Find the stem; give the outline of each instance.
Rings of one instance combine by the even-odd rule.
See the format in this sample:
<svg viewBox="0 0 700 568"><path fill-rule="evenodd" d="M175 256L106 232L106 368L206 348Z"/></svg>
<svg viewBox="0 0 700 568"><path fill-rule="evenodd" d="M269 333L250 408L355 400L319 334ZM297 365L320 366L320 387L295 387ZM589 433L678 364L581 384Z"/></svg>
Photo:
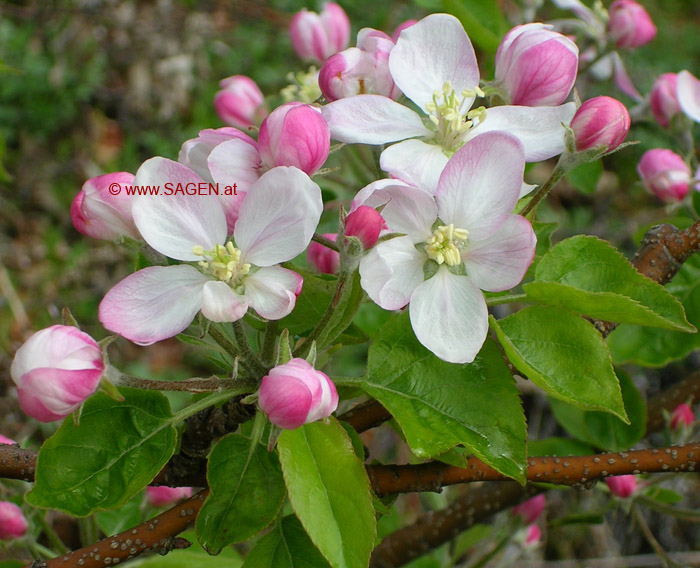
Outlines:
<svg viewBox="0 0 700 568"><path fill-rule="evenodd" d="M77 519L78 524L80 539L83 546L87 546L97 541L99 533L94 515L84 518Z"/></svg>
<svg viewBox="0 0 700 568"><path fill-rule="evenodd" d="M267 324L263 340L263 344L261 354L261 358L264 365L271 365L274 363L274 359L277 336L278 324L278 320L270 320Z"/></svg>
<svg viewBox="0 0 700 568"><path fill-rule="evenodd" d="M171 419L167 421L166 426L180 422L204 409L217 404L220 402L225 402L238 395L248 394L254 390L253 382L249 382L247 386L218 393L214 393L204 398L197 401L176 413Z"/></svg>
<svg viewBox="0 0 700 568"><path fill-rule="evenodd" d="M540 202L553 188L564 175L567 170L562 165L562 158L558 163L549 179L538 189L536 194L532 198L518 213L519 215L526 216L537 207Z"/></svg>
<svg viewBox="0 0 700 568"><path fill-rule="evenodd" d="M667 554L655 537L637 507L635 506L632 511L635 519L650 545L661 558L666 566L679 567L680 565L672 560Z"/></svg>
<svg viewBox="0 0 700 568"><path fill-rule="evenodd" d="M490 298L486 298L486 302L487 306L492 306L524 301L527 299L527 294L524 293L520 294L512 294L505 296L496 297Z"/></svg>
<svg viewBox="0 0 700 568"><path fill-rule="evenodd" d="M232 357L235 358L239 355L239 351L235 344L228 339L216 326L217 325L210 325L208 331L209 335Z"/></svg>
<svg viewBox="0 0 700 568"><path fill-rule="evenodd" d="M241 319L232 323L235 338L244 361L258 378L260 378L266 374L267 370L260 361L250 345Z"/></svg>
<svg viewBox="0 0 700 568"><path fill-rule="evenodd" d="M50 522L44 516L41 511L35 518L41 527L49 542L58 554L66 554L70 549L65 545L56 532Z"/></svg>
<svg viewBox="0 0 700 568"><path fill-rule="evenodd" d="M118 386L147 390L174 391L184 391L193 393L214 392L220 392L233 389L242 384L240 380L221 379L215 376L208 378L192 378L181 381L170 381L150 380L126 375L122 375L114 382Z"/></svg>
<svg viewBox="0 0 700 568"><path fill-rule="evenodd" d="M314 233L312 237L312 240L326 247L331 249L336 252L339 252L339 249L336 243L320 234Z"/></svg>

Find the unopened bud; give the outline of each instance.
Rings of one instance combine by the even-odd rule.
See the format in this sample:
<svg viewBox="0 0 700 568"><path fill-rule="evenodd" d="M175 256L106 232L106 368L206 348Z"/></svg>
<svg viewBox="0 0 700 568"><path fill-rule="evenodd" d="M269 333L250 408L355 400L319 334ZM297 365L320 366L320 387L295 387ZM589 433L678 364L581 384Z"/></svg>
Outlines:
<svg viewBox="0 0 700 568"><path fill-rule="evenodd" d="M236 75L221 80L219 84L220 89L214 97L214 106L217 113L223 122L231 126L244 129L254 125L263 119L267 113L264 107L264 96L257 84L249 77L241 75Z"/></svg>
<svg viewBox="0 0 700 568"><path fill-rule="evenodd" d="M381 214L369 206L361 205L347 216L345 224L345 237L357 237L362 243L364 251L374 247L382 230L388 228Z"/></svg>
<svg viewBox="0 0 700 568"><path fill-rule="evenodd" d="M20 507L11 502L5 501L0 501L0 540L11 540L21 538L26 532L28 524L25 517Z"/></svg>
<svg viewBox="0 0 700 568"><path fill-rule="evenodd" d="M574 132L577 150L584 150L598 146L605 146L609 152L618 147L624 140L630 128L631 123L629 114L625 106L620 102L613 98L605 96L598 96L584 102L573 117L571 127Z"/></svg>
<svg viewBox="0 0 700 568"><path fill-rule="evenodd" d="M678 202L683 200L689 190L691 180L690 169L681 156L667 149L653 149L645 152L636 168L646 189L665 202Z"/></svg>
<svg viewBox="0 0 700 568"><path fill-rule="evenodd" d="M335 274L339 266L340 258L338 252L314 241L310 243L307 254L307 261L317 269L320 273L329 274ZM327 234L323 234L323 236L335 242L338 234L332 233Z"/></svg>
<svg viewBox="0 0 700 568"><path fill-rule="evenodd" d="M617 47L626 48L637 48L650 42L656 36L657 30L649 15L643 7L633 0L615 0L610 6L609 11L608 34Z"/></svg>
<svg viewBox="0 0 700 568"><path fill-rule="evenodd" d="M689 427L694 423L695 419L693 411L687 403L681 403L672 411L670 423L671 429L676 429L682 427Z"/></svg>
<svg viewBox="0 0 700 568"><path fill-rule="evenodd" d="M668 127L673 116L680 112L680 106L677 93L678 74L674 73L665 73L657 78L652 88L649 98L649 102L652 113L659 124L664 127Z"/></svg>
<svg viewBox="0 0 700 568"><path fill-rule="evenodd" d="M324 4L323 9L320 14L303 9L294 16L290 24L290 34L292 45L297 54L303 59L313 60L322 63L330 56L344 49L348 46L350 35L350 22L346 13L338 4L330 2Z"/></svg>
<svg viewBox="0 0 700 568"><path fill-rule="evenodd" d="M621 475L623 476L609 477L605 480L612 494L613 494L621 498L627 498L635 492L637 485L636 479L634 475Z"/></svg>

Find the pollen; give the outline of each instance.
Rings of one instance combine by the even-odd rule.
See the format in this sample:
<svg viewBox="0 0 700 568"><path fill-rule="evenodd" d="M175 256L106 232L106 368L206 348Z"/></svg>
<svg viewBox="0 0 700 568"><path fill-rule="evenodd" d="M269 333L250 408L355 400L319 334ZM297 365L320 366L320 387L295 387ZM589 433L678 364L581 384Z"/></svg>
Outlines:
<svg viewBox="0 0 700 568"><path fill-rule="evenodd" d="M456 228L452 224L439 226L427 240L425 250L429 258L437 262L438 265L446 264L449 266L455 266L461 263L461 251L468 239L468 232L466 229Z"/></svg>
<svg viewBox="0 0 700 568"><path fill-rule="evenodd" d="M459 94L455 92L451 83L447 80L441 90L434 90L431 101L425 105L428 116L436 131L436 140L450 155L458 150L465 142L468 132L475 124L474 118L483 119L486 110L482 107L475 112L473 111L465 113L462 108L466 107L464 99L483 95L483 91L478 86L473 89L465 89Z"/></svg>
<svg viewBox="0 0 700 568"><path fill-rule="evenodd" d="M197 263L205 274L209 274L220 280L233 286L237 285L242 277L249 273L251 266L249 263L241 263L241 251L234 246L230 240L225 246L218 244L211 250L206 250L201 246L193 246L192 253L205 259Z"/></svg>

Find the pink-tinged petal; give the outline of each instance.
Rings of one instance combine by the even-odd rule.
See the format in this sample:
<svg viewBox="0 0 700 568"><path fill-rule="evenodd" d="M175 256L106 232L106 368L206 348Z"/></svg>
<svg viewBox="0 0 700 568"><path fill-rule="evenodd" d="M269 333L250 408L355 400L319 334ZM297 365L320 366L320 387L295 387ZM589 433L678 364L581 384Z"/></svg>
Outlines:
<svg viewBox="0 0 700 568"><path fill-rule="evenodd" d="M372 192L364 193L364 189L358 194L353 202L351 212L364 205L374 208L383 207L381 214L386 222L389 232L394 232L406 234L414 244L425 241L432 233L432 226L437 217L437 208L434 197L426 191L415 187L382 183L374 182L369 186L375 186ZM391 182L394 180L379 180L383 182Z"/></svg>
<svg viewBox="0 0 700 568"><path fill-rule="evenodd" d="M245 278L245 293L253 309L261 316L267 319L275 320L280 319L291 313L295 305L296 299L302 288L303 278L295 272L278 266L263 267Z"/></svg>
<svg viewBox="0 0 700 568"><path fill-rule="evenodd" d="M312 395L307 384L298 378L292 377L283 377L284 382L280 381L277 377L269 375L263 378L259 394L259 405L272 423L284 429L294 429L304 424L308 415L312 402Z"/></svg>
<svg viewBox="0 0 700 568"><path fill-rule="evenodd" d="M211 321L220 322L231 322L239 320L246 314L249 304L248 298L244 296L240 296L235 293L227 283L220 281L208 281L203 285L201 307L202 315Z"/></svg>
<svg viewBox="0 0 700 568"><path fill-rule="evenodd" d="M412 110L386 97L377 95L358 95L333 102L322 107L322 114L330 128L332 139L348 143L382 144L419 136L424 137L432 136L432 132L425 127L420 116Z"/></svg>
<svg viewBox="0 0 700 568"><path fill-rule="evenodd" d="M530 223L523 217L516 215L510 215L498 231L486 239L474 242L470 241L462 256L468 277L481 289L493 292L507 290L517 285L522 279L531 263L535 253L536 237Z"/></svg>
<svg viewBox="0 0 700 568"><path fill-rule="evenodd" d="M267 172L251 187L242 204L234 233L236 245L242 252L243 261L260 266L270 266L293 258L305 250L318 224L323 207L320 187L302 171L293 167L277 167Z"/></svg>
<svg viewBox="0 0 700 568"><path fill-rule="evenodd" d="M448 160L441 146L434 144L428 144L420 140L407 140L393 145L384 150L381 155L380 162L381 168L392 176L405 182L429 191L435 193L439 178Z"/></svg>
<svg viewBox="0 0 700 568"><path fill-rule="evenodd" d="M99 306L99 321L109 330L123 336L140 345L147 345L176 335L187 327L201 307L202 301L202 288L209 279L189 265L163 266L145 268L127 277L112 288L105 296Z"/></svg>
<svg viewBox="0 0 700 568"><path fill-rule="evenodd" d="M473 130L475 136L491 131L506 131L519 139L524 147L526 161L533 162L544 160L562 153L565 148L564 137L565 131L561 123L569 125L576 111L576 106L574 102L554 107L532 107L504 106L487 109L486 119Z"/></svg>
<svg viewBox="0 0 700 568"><path fill-rule="evenodd" d="M631 78L627 72L623 62L617 51L610 55L612 56L614 79L616 85L622 92L638 102L642 102L643 98L633 83Z"/></svg>
<svg viewBox="0 0 700 568"><path fill-rule="evenodd" d="M184 142L178 155L178 162L190 168L205 181L211 182L215 181L211 174L208 164L208 159L211 153L216 147L225 142L233 140L238 140L246 143L251 147L255 149L257 145L256 141L246 134L235 128L229 127L223 127L218 129L207 129L200 131L198 137ZM243 146L241 151L245 151Z"/></svg>
<svg viewBox="0 0 700 568"><path fill-rule="evenodd" d="M218 199L208 195L189 195L185 192L187 188L209 187L202 179L186 166L164 158L157 157L147 160L137 171L134 184L138 186L160 186L161 195L134 195L132 209L135 223L146 242L159 252L171 258L188 261L200 259L192 253L193 246L201 246L207 250L211 249L217 244L223 244L227 235L226 217ZM172 188L173 195L162 194Z"/></svg>
<svg viewBox="0 0 700 568"><path fill-rule="evenodd" d="M411 298L409 309L411 324L418 340L438 357L451 363L469 363L473 361L483 345L488 329L488 314L486 304L482 293L468 277L453 274L444 266L439 269L435 275L417 287Z"/></svg>
<svg viewBox="0 0 700 568"><path fill-rule="evenodd" d="M325 374L320 371L316 371L321 389L321 393L319 399L313 403L309 412L306 418L306 424L326 417L333 413L337 408L339 397L335 385Z"/></svg>
<svg viewBox="0 0 700 568"><path fill-rule="evenodd" d="M684 113L696 122L700 122L700 81L689 72L684 70L678 74L678 100L681 108Z"/></svg>
<svg viewBox="0 0 700 568"><path fill-rule="evenodd" d="M525 165L522 146L516 138L504 132L493 132L478 136L467 143L451 158L441 176L436 197L440 219L447 224L454 223L455 227L468 230L470 240L481 240L493 234L504 223L504 215L509 214L516 204L522 185Z"/></svg>
<svg viewBox="0 0 700 568"><path fill-rule="evenodd" d="M571 11L582 20L587 23L602 34L603 28L601 22L594 12L579 0L552 0L553 4L562 9Z"/></svg>
<svg viewBox="0 0 700 568"><path fill-rule="evenodd" d="M360 263L361 286L373 301L381 307L388 310L395 310L404 307L409 301L413 292L424 280L423 266L427 259L427 254L416 249L410 237L397 237L381 243L368 252L362 259Z"/></svg>
<svg viewBox="0 0 700 568"><path fill-rule="evenodd" d="M466 89L473 89L479 85L479 70L473 47L461 23L453 16L445 14L434 14L424 18L412 26L403 30L389 58L389 65L394 81L404 94L425 111L425 105L431 102L434 90L442 88L445 82L449 81L457 94ZM473 98L466 98L462 110L466 112L473 101Z"/></svg>

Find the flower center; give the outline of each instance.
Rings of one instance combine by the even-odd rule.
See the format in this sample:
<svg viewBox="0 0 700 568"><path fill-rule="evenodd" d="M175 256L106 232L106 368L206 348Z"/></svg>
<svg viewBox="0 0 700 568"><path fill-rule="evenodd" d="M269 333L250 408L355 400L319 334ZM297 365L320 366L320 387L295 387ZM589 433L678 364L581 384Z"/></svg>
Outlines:
<svg viewBox="0 0 700 568"><path fill-rule="evenodd" d="M192 250L193 254L203 257L205 260L199 261L198 264L204 273L211 275L220 280L230 285L233 289L240 284L243 276L249 273L251 266L249 263L240 263L241 251L234 247L233 243L229 241L225 246L218 244L211 250L206 250L201 246L195 246Z"/></svg>
<svg viewBox="0 0 700 568"><path fill-rule="evenodd" d="M291 83L280 91L284 102L298 101L310 104L315 102L322 94L318 82L318 77L319 73L312 64L306 72L302 71L295 73L291 72L287 75L287 79Z"/></svg>
<svg viewBox="0 0 700 568"><path fill-rule="evenodd" d="M483 91L477 86L473 89L465 89L459 96L452 87L450 81L446 81L441 90L434 91L432 101L426 105L429 118L436 128L436 139L450 157L465 143L468 132L475 124L483 121L487 112L483 106L464 113L462 109L464 99L484 95Z"/></svg>
<svg viewBox="0 0 700 568"><path fill-rule="evenodd" d="M461 250L467 241L469 232L465 229L455 228L453 223L446 226L444 225L437 227L432 236L427 239L426 243L425 250L429 258L437 262L438 265L445 263L449 266L455 266L461 263Z"/></svg>

